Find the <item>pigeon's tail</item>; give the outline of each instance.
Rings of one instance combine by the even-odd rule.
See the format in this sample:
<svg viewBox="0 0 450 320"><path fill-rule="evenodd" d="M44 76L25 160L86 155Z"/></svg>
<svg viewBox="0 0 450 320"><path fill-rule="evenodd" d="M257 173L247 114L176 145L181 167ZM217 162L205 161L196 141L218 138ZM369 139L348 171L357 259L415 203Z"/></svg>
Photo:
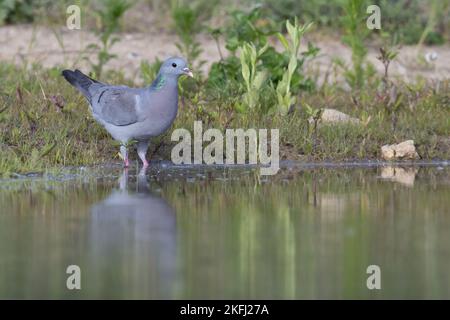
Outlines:
<svg viewBox="0 0 450 320"><path fill-rule="evenodd" d="M75 87L90 101L91 99L91 95L89 91L89 88L92 84L99 83L99 82L89 77L78 70L73 71L69 70L63 70L62 74L67 81Z"/></svg>

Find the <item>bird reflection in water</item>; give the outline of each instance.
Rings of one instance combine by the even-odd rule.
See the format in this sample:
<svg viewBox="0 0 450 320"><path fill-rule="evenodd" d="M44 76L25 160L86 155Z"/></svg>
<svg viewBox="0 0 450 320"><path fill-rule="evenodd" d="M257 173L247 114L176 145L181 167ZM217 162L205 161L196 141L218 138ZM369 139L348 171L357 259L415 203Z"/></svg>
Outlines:
<svg viewBox="0 0 450 320"><path fill-rule="evenodd" d="M95 274L90 273L85 276L98 283L98 289L105 293L112 292L121 292L120 296L115 298L125 297L130 298L136 297L155 298L172 298L173 294L176 270L176 215L174 210L166 201L156 194L151 192L145 171L141 170L136 176L136 180L131 179L126 168L119 180L119 189L114 190L105 200L93 206L91 213L92 220L90 233L92 246L90 250L95 257L89 261L95 261ZM123 290L107 290L111 286L123 288Z"/></svg>

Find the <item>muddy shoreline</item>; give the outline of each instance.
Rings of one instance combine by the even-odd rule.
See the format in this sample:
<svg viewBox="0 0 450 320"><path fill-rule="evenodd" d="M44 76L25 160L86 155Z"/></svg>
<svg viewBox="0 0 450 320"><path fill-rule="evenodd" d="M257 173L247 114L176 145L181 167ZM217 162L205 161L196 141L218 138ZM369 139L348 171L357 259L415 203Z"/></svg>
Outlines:
<svg viewBox="0 0 450 320"><path fill-rule="evenodd" d="M305 171L321 169L333 170L348 169L370 169L391 167L394 168L406 168L404 169L432 167L440 169L445 168L450 166L450 160L431 160L409 161L380 161L376 160L356 161L344 161L306 162L287 160L282 160L280 163L280 171L273 176L261 176L262 179L280 176L291 171ZM115 179L119 177L125 169L123 168L121 163L107 163L109 164L75 167L67 167L50 170L43 172L32 172L25 174L20 174L14 173L8 178L4 178L0 179L0 190L7 182L28 181L69 181L82 178L105 179ZM208 165L204 164L198 165L175 165L171 162L166 160L150 162L150 166L144 173L141 168L134 165L127 169L130 175L145 174L152 177L161 177L169 181L173 173L175 179L182 177L188 178L194 176L204 178L210 173L222 173L247 172L255 171L261 166L255 165Z"/></svg>

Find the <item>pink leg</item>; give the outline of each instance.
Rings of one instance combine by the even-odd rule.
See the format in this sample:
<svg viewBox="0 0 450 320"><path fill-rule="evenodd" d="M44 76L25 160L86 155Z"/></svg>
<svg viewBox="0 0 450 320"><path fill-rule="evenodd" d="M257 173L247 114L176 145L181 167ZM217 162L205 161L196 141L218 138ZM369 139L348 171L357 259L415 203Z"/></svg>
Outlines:
<svg viewBox="0 0 450 320"><path fill-rule="evenodd" d="M148 161L146 159L146 155L148 147L148 142L146 141L140 141L138 144L137 149L139 158L141 159L144 168L147 168L149 165Z"/></svg>

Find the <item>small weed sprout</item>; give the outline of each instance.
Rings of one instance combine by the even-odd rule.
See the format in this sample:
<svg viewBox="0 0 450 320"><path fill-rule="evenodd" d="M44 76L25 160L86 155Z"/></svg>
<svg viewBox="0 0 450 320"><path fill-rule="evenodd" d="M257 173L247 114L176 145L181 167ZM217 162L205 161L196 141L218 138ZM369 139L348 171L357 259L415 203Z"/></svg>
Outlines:
<svg viewBox="0 0 450 320"><path fill-rule="evenodd" d="M401 105L403 101L403 97L402 93L399 93L397 87L389 78L389 67L392 61L397 57L398 53L396 50L390 48L382 47L380 50L380 55L376 58L383 63L384 67L384 72L382 80L383 84L382 94L378 93L378 97L382 102L385 109L386 113L390 116L391 120L392 129L395 130L397 119L396 113Z"/></svg>
<svg viewBox="0 0 450 320"><path fill-rule="evenodd" d="M389 79L389 68L392 61L397 57L398 53L399 52L395 50L390 48L385 47L381 47L379 50L380 52L379 56L376 58L380 61L381 61L384 67L384 72L383 77L382 79L385 86L386 87L390 86L391 83Z"/></svg>
<svg viewBox="0 0 450 320"><path fill-rule="evenodd" d="M323 111L323 109L315 109L310 106L311 105L306 104L305 106L305 110L306 114L311 121L309 121L307 122L313 125L311 126L310 127L310 133L315 133L317 130L319 120L320 121Z"/></svg>
<svg viewBox="0 0 450 320"><path fill-rule="evenodd" d="M310 106L311 105L305 104L305 111L308 118L308 131L310 139L312 143L313 152L315 150L317 143L317 138L318 124L320 120L323 113L323 109L322 108L318 109L315 109Z"/></svg>

